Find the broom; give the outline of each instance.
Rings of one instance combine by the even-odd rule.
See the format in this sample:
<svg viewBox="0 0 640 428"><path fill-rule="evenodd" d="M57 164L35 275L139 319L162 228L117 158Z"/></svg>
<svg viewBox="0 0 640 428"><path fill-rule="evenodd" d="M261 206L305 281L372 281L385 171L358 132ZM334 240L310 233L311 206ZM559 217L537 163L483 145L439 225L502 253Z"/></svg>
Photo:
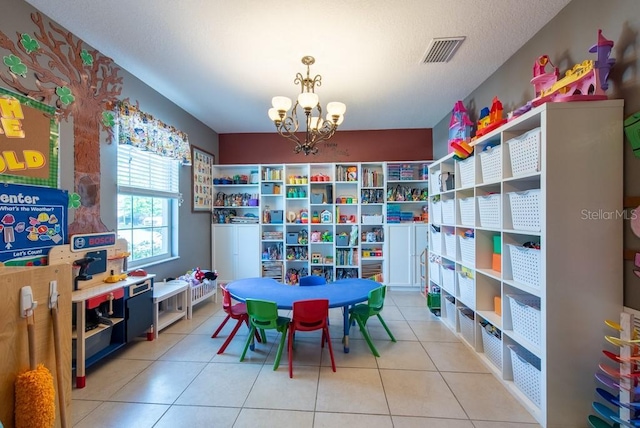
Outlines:
<svg viewBox="0 0 640 428"><path fill-rule="evenodd" d="M38 305L33 299L31 287L27 286L21 288L21 316L27 319L29 358L30 370L23 372L17 376L15 386L15 428L49 428L54 426L55 418L55 390L52 376L48 369L42 364L36 364L36 347L34 317L33 309Z"/></svg>

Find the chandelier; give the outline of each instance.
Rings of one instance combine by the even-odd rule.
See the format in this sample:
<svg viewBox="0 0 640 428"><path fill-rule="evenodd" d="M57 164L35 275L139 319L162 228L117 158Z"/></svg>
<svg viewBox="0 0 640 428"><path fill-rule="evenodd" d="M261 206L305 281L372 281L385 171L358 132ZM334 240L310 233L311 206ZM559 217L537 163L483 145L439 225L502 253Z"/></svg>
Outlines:
<svg viewBox="0 0 640 428"><path fill-rule="evenodd" d="M302 152L306 155L318 153L317 144L332 137L343 120L346 107L342 102L331 102L327 104L327 113L326 118L322 118L323 114L318 95L314 93L315 86L321 86L321 76L317 75L312 78L310 76L310 66L316 62L313 56L304 56L301 61L307 68L306 77L299 73L297 73L293 84L300 85L301 91L291 111L292 100L283 96L272 97L272 107L268 111L269 118L273 121L279 134L295 143L294 153ZM298 117L298 105L302 108L305 116L306 128L304 141L300 141L296 134L299 130L300 124Z"/></svg>

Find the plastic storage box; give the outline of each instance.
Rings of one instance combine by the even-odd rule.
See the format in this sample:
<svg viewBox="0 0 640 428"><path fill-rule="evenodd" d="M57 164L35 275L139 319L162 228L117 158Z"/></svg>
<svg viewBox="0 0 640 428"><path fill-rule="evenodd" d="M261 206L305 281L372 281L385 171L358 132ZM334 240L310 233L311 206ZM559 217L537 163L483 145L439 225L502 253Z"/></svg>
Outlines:
<svg viewBox="0 0 640 428"><path fill-rule="evenodd" d="M539 407L541 403L541 378L540 359L526 350L518 346L513 345L509 345L512 362L514 384L534 403Z"/></svg>
<svg viewBox="0 0 640 428"><path fill-rule="evenodd" d="M541 326L540 299L536 296L516 294L506 294L509 299L513 331L528 340L536 346L540 346L541 342Z"/></svg>

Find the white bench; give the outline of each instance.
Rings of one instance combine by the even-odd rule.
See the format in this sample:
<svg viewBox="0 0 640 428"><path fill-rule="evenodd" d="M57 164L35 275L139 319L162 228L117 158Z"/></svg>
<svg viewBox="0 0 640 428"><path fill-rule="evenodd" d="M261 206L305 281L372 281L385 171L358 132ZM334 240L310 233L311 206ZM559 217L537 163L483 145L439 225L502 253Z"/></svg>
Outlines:
<svg viewBox="0 0 640 428"><path fill-rule="evenodd" d="M157 339L160 330L181 319L191 319L191 297L189 293L189 285L186 281L178 280L171 281L154 283L153 293L154 335L154 339Z"/></svg>

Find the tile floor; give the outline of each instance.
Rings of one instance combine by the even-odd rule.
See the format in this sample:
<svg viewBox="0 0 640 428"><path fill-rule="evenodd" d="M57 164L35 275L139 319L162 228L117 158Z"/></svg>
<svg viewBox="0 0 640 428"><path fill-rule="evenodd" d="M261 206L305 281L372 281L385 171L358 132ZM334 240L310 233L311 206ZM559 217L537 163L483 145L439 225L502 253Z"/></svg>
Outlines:
<svg viewBox="0 0 640 428"><path fill-rule="evenodd" d="M126 427L145 428L190 427L313 428L347 426L354 428L420 427L453 428L531 428L539 426L522 405L509 393L471 350L426 309L425 300L417 291L391 291L387 295L383 317L398 340L393 344L377 320L373 318L367 326L382 357L374 358L356 326L351 330L350 353L344 354L342 344L342 317L340 309L332 309L330 315L332 340L338 372L332 373L328 351L320 347L320 335L315 332L297 333L294 361L294 379L289 379L286 347L279 369L273 372L273 363L279 337L268 333L268 345L256 343L256 352L249 351L243 363L238 362L248 330L243 326L223 355L215 354L234 325L232 319L215 340L209 337L225 316L219 304L209 301L194 307L193 319L179 321L161 332L157 340L148 342L142 338L131 343L113 356L89 368L86 388L73 390L72 414L74 427Z"/></svg>

